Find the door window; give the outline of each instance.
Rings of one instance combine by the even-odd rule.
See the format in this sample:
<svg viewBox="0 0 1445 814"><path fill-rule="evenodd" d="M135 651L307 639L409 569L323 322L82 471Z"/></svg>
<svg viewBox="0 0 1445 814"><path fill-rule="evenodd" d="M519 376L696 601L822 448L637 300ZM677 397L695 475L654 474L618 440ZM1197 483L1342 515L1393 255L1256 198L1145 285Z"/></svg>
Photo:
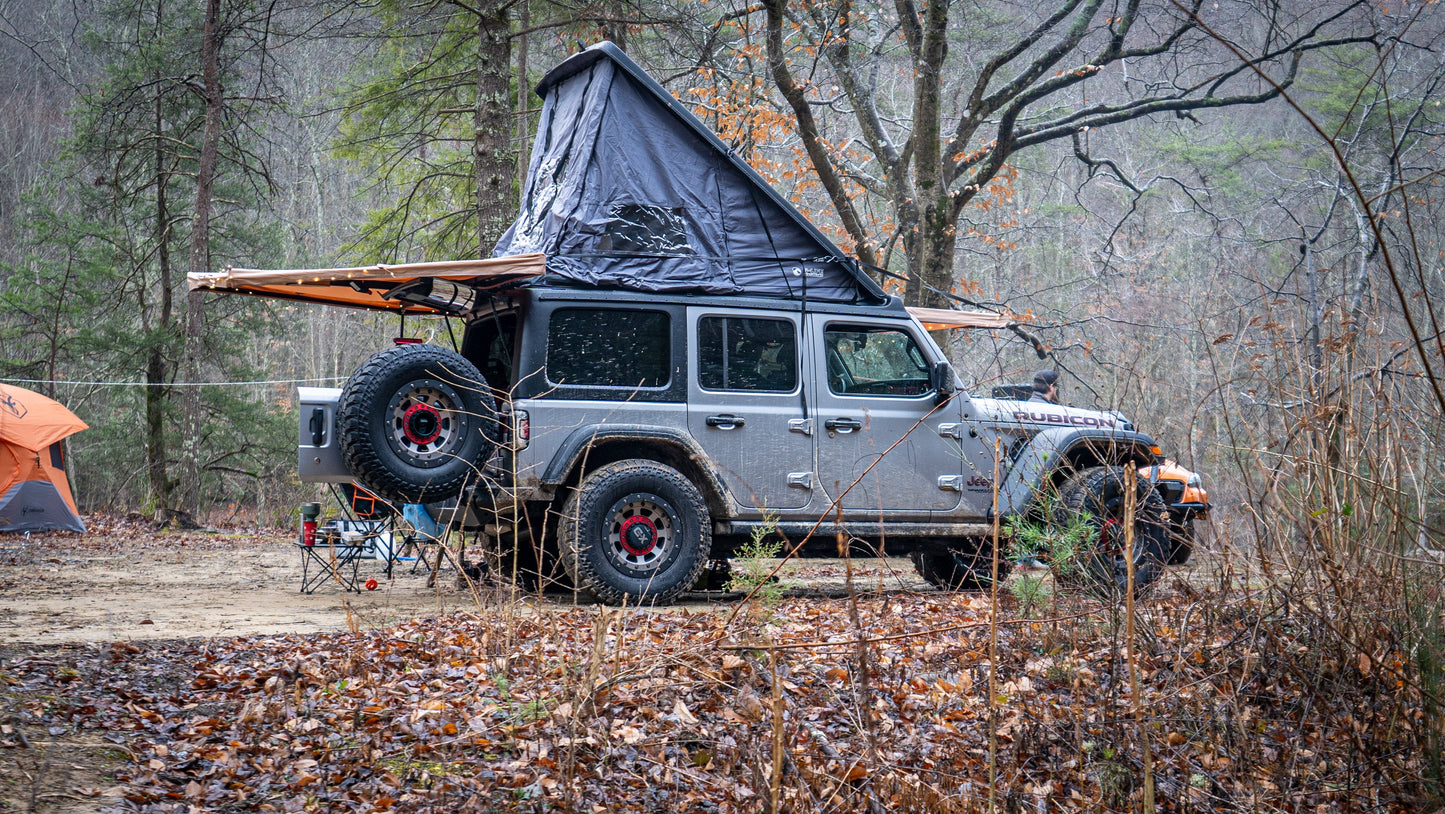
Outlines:
<svg viewBox="0 0 1445 814"><path fill-rule="evenodd" d="M791 392L796 388L798 379L797 342L793 323L785 320L749 318L704 317L698 321L698 382L703 389L770 392Z"/></svg>
<svg viewBox="0 0 1445 814"><path fill-rule="evenodd" d="M909 335L901 330L840 325L827 327L824 338L828 385L831 392L840 395L872 395L908 397L923 394L929 387L928 362L922 351Z"/></svg>

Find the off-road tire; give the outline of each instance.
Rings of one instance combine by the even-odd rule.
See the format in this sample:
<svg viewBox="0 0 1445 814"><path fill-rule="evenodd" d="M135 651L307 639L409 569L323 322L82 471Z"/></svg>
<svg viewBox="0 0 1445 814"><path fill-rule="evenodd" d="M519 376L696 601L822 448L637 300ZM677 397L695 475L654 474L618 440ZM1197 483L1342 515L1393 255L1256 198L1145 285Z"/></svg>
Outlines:
<svg viewBox="0 0 1445 814"><path fill-rule="evenodd" d="M666 465L646 460L627 460L605 466L587 475L563 503L558 520L559 557L577 587L605 603L666 604L695 584L710 559L712 543L711 519L702 494L684 475Z"/></svg>
<svg viewBox="0 0 1445 814"><path fill-rule="evenodd" d="M1193 519L1176 521L1171 518L1170 529L1170 550L1166 565L1182 565L1187 563L1191 558L1196 536Z"/></svg>
<svg viewBox="0 0 1445 814"><path fill-rule="evenodd" d="M1126 594L1128 583L1128 564L1123 551L1124 533L1125 473L1123 467L1107 466L1083 470L1064 482L1060 489L1060 500L1053 519L1060 527L1066 525L1073 517L1082 516L1099 532L1094 550L1079 552L1079 568L1070 571L1064 580L1076 583L1105 599L1116 599ZM1166 506L1161 496L1141 477L1136 482L1133 555L1135 574L1135 595L1141 594L1161 576L1170 551L1169 528Z"/></svg>
<svg viewBox="0 0 1445 814"><path fill-rule="evenodd" d="M385 498L403 503L432 503L456 497L469 484L476 485L481 469L495 447L498 430L495 403L490 390L477 368L458 353L433 345L400 345L372 355L346 382L338 403L336 425L342 453L348 468L366 488Z"/></svg>
<svg viewBox="0 0 1445 814"><path fill-rule="evenodd" d="M928 582L943 591L986 590L991 586L993 569L991 547L981 545L973 548L924 549L912 551L911 558L916 572ZM998 566L999 582L1007 578L1013 564L1005 559L1000 559Z"/></svg>

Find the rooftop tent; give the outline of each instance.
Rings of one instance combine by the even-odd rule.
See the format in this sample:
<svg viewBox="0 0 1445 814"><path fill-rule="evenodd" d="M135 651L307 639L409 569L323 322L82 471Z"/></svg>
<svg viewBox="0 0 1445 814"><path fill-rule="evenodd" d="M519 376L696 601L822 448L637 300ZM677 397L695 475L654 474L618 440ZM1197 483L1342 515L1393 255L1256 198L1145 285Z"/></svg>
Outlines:
<svg viewBox="0 0 1445 814"><path fill-rule="evenodd" d="M64 406L46 397L23 388L0 384L0 532L64 530L84 532L85 526L78 514L64 470L62 439L88 427Z"/></svg>
<svg viewBox="0 0 1445 814"><path fill-rule="evenodd" d="M549 72L538 87L543 105L519 216L497 245L493 256L545 252L548 272L582 283L646 291L751 294L848 302L879 302L885 297L876 284L751 168L611 42L602 42L574 55Z"/></svg>

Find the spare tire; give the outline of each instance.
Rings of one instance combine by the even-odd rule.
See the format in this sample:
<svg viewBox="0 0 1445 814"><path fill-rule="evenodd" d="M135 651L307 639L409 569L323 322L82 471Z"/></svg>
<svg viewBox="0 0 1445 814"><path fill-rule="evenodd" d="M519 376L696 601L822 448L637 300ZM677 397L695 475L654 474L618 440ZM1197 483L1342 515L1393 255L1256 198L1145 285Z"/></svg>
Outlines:
<svg viewBox="0 0 1445 814"><path fill-rule="evenodd" d="M405 503L431 503L457 497L467 485L479 482L481 469L495 447L498 431L494 398L478 369L458 353L435 346L416 344L397 346L375 354L362 365L345 384L337 407L337 432L343 456L353 475L369 490L388 499Z"/></svg>

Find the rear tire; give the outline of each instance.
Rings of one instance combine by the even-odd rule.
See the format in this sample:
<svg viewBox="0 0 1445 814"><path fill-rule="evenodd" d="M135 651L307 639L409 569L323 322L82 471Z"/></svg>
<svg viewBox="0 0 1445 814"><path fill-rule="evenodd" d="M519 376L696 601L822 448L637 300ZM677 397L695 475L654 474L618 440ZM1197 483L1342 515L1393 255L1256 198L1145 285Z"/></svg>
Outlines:
<svg viewBox="0 0 1445 814"><path fill-rule="evenodd" d="M1064 526L1079 516L1096 532L1094 548L1078 552L1080 568L1070 570L1069 581L1075 581L1102 598L1117 599L1127 592L1129 563L1124 552L1125 531L1123 525L1126 491L1123 467L1111 466L1083 470L1065 482L1060 491L1061 500L1053 519L1057 525ZM1170 551L1167 509L1161 496L1150 486L1145 478L1136 478L1133 557L1135 573L1135 595L1140 595L1161 576Z"/></svg>
<svg viewBox="0 0 1445 814"><path fill-rule="evenodd" d="M611 605L625 601L648 604L666 604L694 585L707 564L712 548L711 519L702 494L683 474L665 465L646 460L627 460L607 465L587 475L564 502L558 522L559 551L563 566L578 588Z"/></svg>
<svg viewBox="0 0 1445 814"><path fill-rule="evenodd" d="M931 584L943 591L986 590L991 586L993 569L991 547L987 545L979 545L969 548L954 548L913 551L911 558L918 574ZM1006 579L1013 564L1005 559L1000 559L998 566L998 577L1000 582Z"/></svg>
<svg viewBox="0 0 1445 814"><path fill-rule="evenodd" d="M404 503L430 503L457 497L467 485L479 482L481 468L495 447L497 426L495 403L486 382L474 366L458 353L431 345L402 345L374 354L347 380L338 403L336 425L340 444L347 467L367 489L387 499Z"/></svg>

